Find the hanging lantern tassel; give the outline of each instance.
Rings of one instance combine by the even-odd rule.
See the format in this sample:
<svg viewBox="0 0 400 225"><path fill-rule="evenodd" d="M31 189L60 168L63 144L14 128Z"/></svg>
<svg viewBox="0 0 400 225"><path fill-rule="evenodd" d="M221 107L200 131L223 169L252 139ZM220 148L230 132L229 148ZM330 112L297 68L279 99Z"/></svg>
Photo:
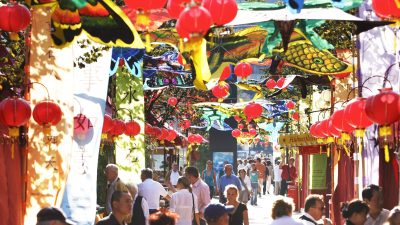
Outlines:
<svg viewBox="0 0 400 225"><path fill-rule="evenodd" d="M347 156L350 157L350 152L346 145L343 145L343 147Z"/></svg>
<svg viewBox="0 0 400 225"><path fill-rule="evenodd" d="M189 144L187 150L186 157L186 161L188 165L189 167L190 165L190 161L191 163L190 158L190 157L192 150L192 144Z"/></svg>
<svg viewBox="0 0 400 225"><path fill-rule="evenodd" d="M14 159L14 152L15 142L19 135L19 128L17 127L9 127L9 135L11 138L11 158Z"/></svg>
<svg viewBox="0 0 400 225"><path fill-rule="evenodd" d="M362 152L362 143L363 145L362 139L364 136L364 129L356 129L355 132L355 137L357 137L358 152L361 154Z"/></svg>
<svg viewBox="0 0 400 225"><path fill-rule="evenodd" d="M390 160L389 149L388 143L386 137L392 135L392 131L391 126L383 126L379 128L379 136L381 137L385 137L384 140L384 155L385 161L387 164Z"/></svg>
<svg viewBox="0 0 400 225"><path fill-rule="evenodd" d="M338 156L338 161L340 161L341 155L340 150L341 149L337 148Z"/></svg>

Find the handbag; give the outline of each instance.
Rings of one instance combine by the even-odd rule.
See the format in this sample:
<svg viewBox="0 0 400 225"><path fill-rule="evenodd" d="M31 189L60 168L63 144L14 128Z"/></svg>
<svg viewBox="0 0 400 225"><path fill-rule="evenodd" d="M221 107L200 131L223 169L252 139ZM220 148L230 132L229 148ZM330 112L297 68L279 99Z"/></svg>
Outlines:
<svg viewBox="0 0 400 225"><path fill-rule="evenodd" d="M244 182L240 176L239 179L243 187L244 185L245 189L244 191L241 191L241 195L240 199L243 203L247 203L249 201L250 197L249 198L250 194L250 193L247 186Z"/></svg>

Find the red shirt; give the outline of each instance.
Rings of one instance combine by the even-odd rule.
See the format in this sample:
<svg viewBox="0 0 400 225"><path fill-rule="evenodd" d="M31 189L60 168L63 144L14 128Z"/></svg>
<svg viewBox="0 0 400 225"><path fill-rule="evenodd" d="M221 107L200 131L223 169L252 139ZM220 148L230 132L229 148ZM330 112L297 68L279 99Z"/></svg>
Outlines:
<svg viewBox="0 0 400 225"><path fill-rule="evenodd" d="M296 168L294 166L292 167L287 166L289 165L284 165L280 168L282 168L282 171L281 178L285 180L289 180L293 181L296 180L297 176ZM290 175L290 180L289 177L289 173Z"/></svg>

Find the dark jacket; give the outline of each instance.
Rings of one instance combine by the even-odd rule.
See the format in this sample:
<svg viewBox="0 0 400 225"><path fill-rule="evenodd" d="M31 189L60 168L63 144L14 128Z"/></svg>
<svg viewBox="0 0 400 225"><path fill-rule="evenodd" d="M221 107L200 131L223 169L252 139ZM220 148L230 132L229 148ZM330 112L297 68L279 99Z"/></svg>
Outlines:
<svg viewBox="0 0 400 225"><path fill-rule="evenodd" d="M120 224L112 213L110 215L97 222L96 225L122 225L124 224Z"/></svg>

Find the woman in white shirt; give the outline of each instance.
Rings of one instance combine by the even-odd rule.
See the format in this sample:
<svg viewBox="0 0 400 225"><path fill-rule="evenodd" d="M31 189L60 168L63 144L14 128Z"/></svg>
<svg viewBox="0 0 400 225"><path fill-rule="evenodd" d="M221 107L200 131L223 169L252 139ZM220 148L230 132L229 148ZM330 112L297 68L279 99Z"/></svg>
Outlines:
<svg viewBox="0 0 400 225"><path fill-rule="evenodd" d="M243 167L238 168L239 178L241 186L239 197L239 202L245 203L246 205L250 198L251 189L251 185L250 178L247 176L246 169L243 165Z"/></svg>
<svg viewBox="0 0 400 225"><path fill-rule="evenodd" d="M197 202L197 195L193 194L190 185L190 181L185 177L180 177L177 182L176 188L179 190L173 194L170 201L170 208L169 210L178 214L179 218L176 225L192 225L193 218L195 218L198 225L199 225L199 214Z"/></svg>

